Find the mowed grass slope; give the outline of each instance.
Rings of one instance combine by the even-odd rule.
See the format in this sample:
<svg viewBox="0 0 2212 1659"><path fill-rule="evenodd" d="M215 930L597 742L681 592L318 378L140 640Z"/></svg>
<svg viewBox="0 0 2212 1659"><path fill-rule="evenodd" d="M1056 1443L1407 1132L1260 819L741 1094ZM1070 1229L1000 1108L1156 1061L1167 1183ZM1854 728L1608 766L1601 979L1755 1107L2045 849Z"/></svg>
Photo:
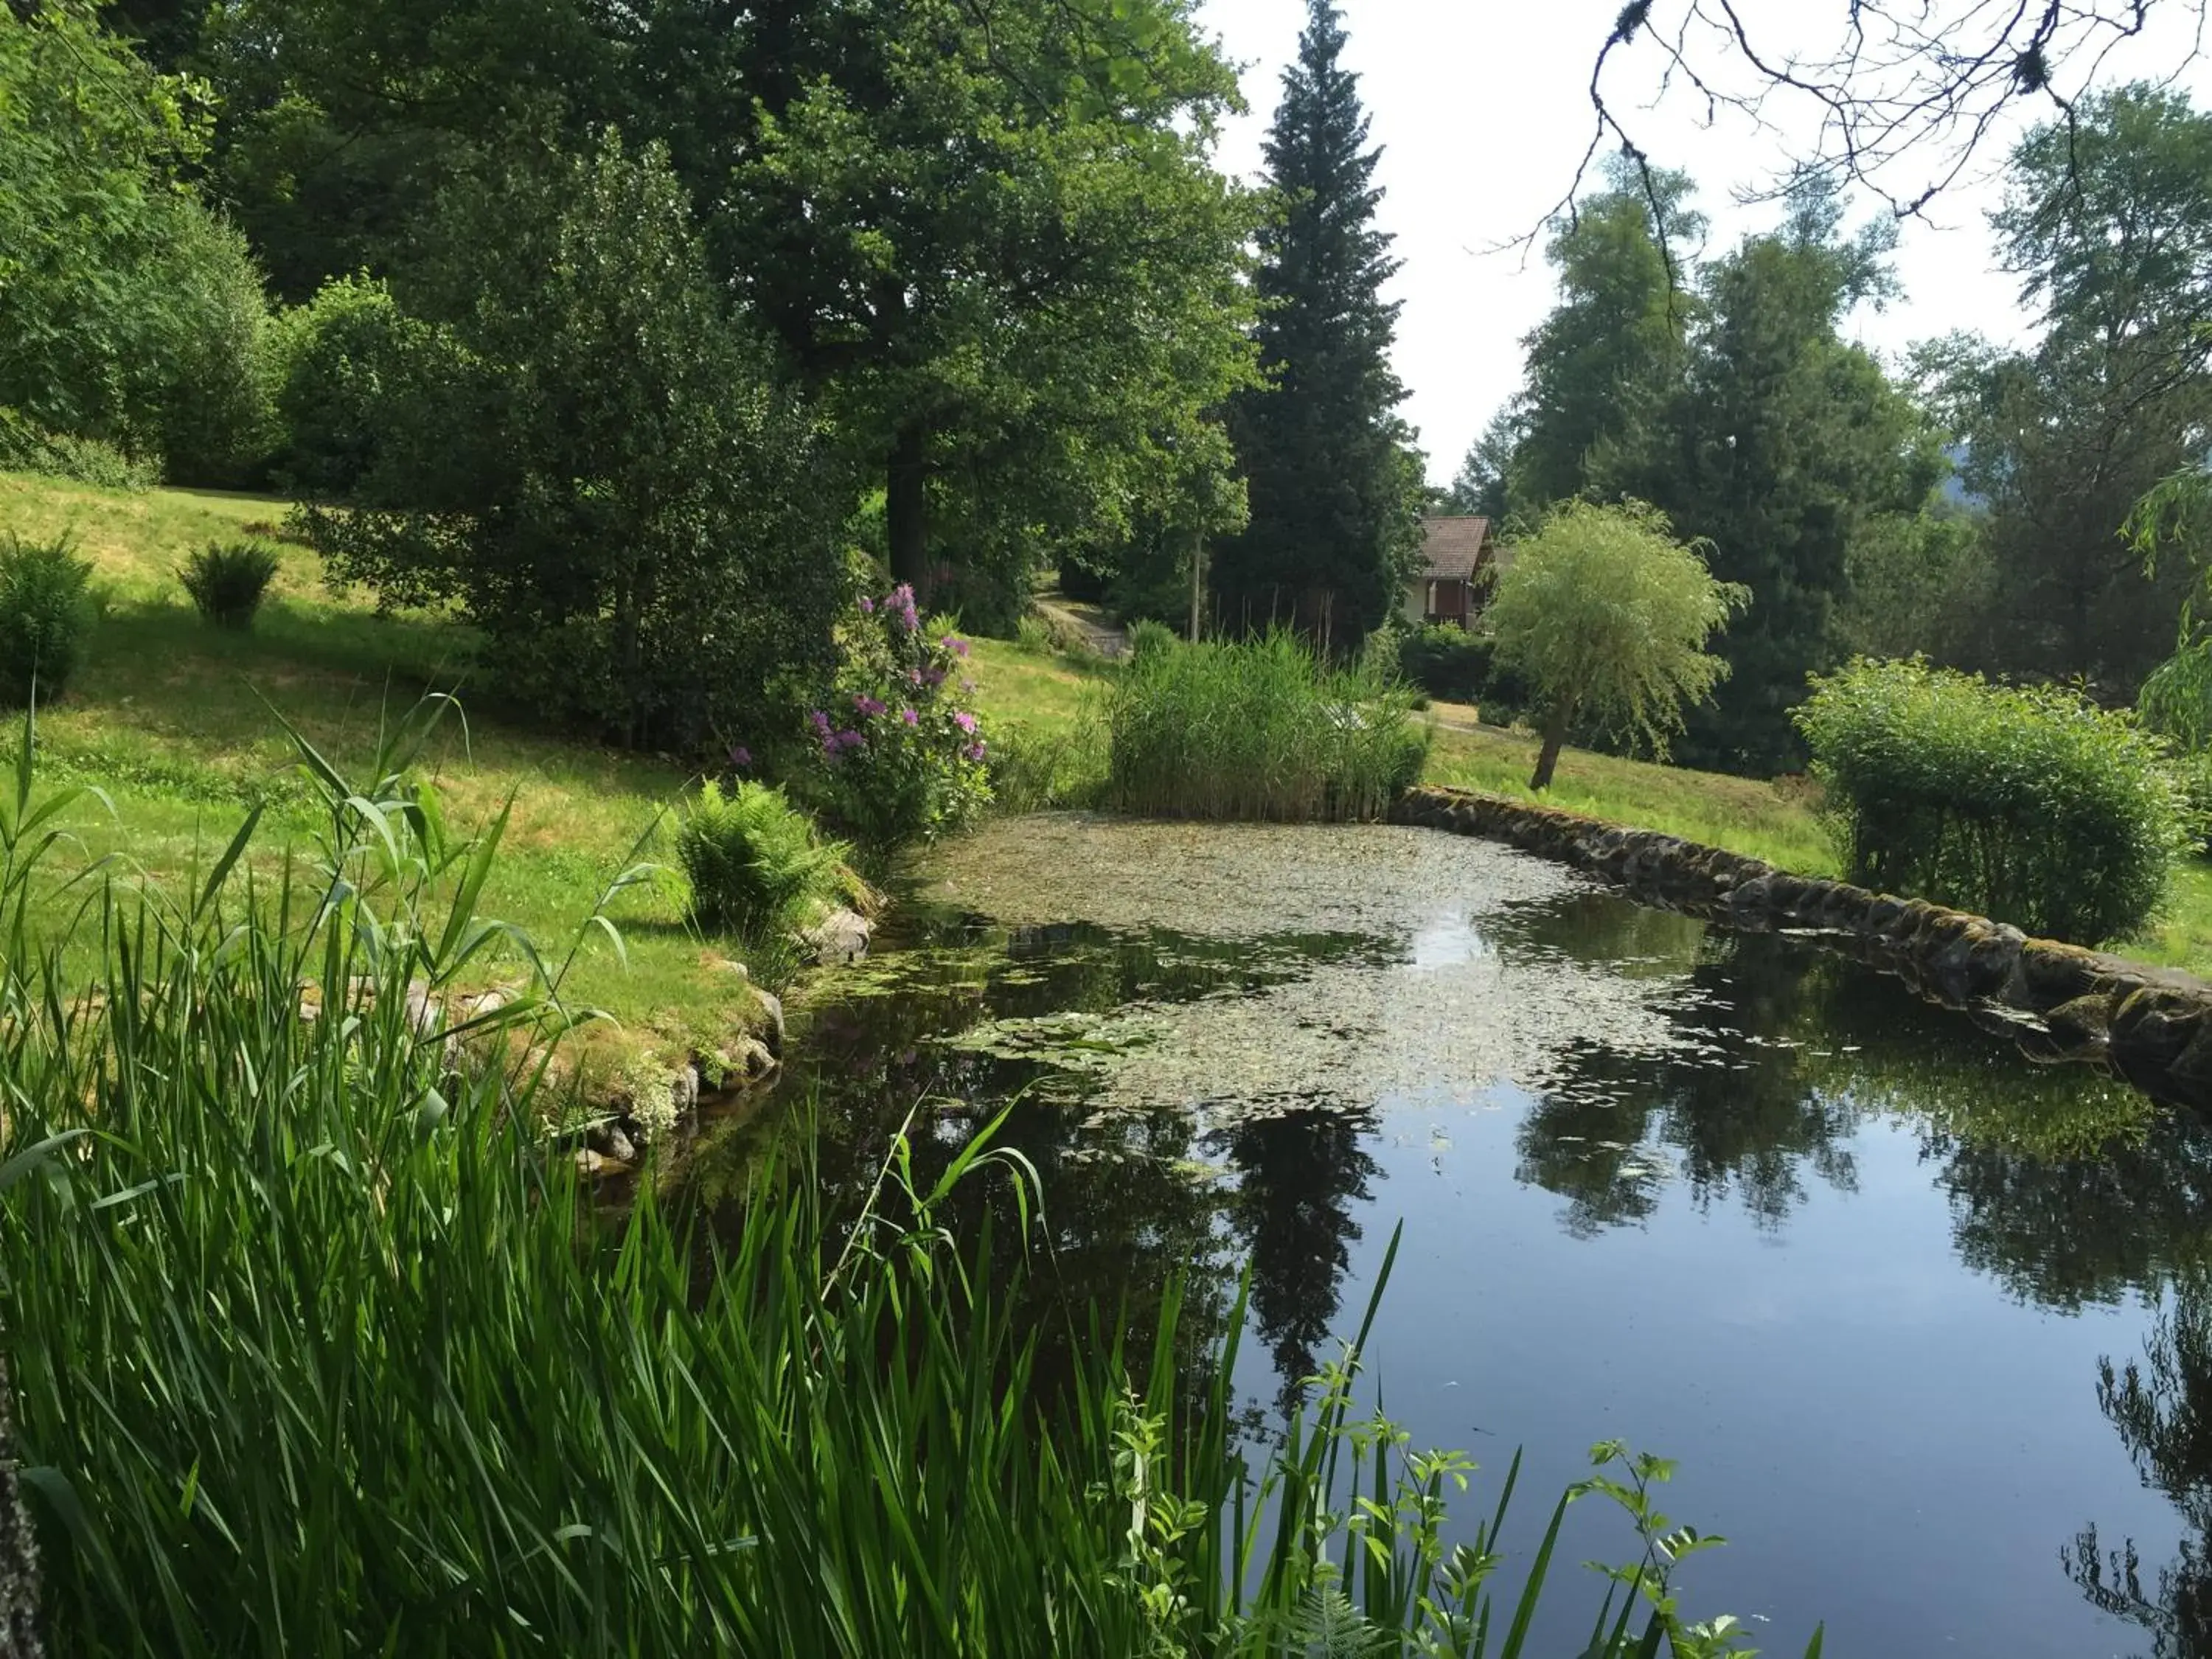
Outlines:
<svg viewBox="0 0 2212 1659"><path fill-rule="evenodd" d="M1540 743L1532 732L1486 726L1471 731L1438 721L1425 775L1426 781L1547 804L1614 823L1651 829L1759 858L1801 874L1838 875L1836 852L1821 821L1817 787L1802 776L1762 781L1569 749L1563 754L1552 788L1540 798L1527 787ZM1085 687L1112 670L1095 659L1043 654L1010 644L979 641L976 650L980 704L988 720L1043 733L1067 727L1090 708ZM2212 864L2192 859L2177 869L2166 915L2142 936L2118 947L2140 959L2212 976ZM1471 711L1449 709L1455 721Z"/></svg>
<svg viewBox="0 0 2212 1659"><path fill-rule="evenodd" d="M179 490L118 492L0 473L0 531L36 539L66 533L94 566L110 601L76 682L40 719L42 775L98 785L113 800L114 817L88 806L71 823L91 854L114 854L176 891L220 852L252 804L265 809L252 861L273 878L289 849L308 847L318 819L278 713L344 773L373 756L380 722L404 716L426 690L459 690L466 722L449 717L425 761L456 826L484 826L511 800L513 812L483 913L520 926L544 952L565 951L611 881L638 858L665 862L665 842L648 836L687 783L674 765L532 733L495 718L495 701L465 682L469 635L451 619L425 613L380 616L366 593L331 592L312 550L279 543L283 566L251 635L205 627L185 599L175 568L207 541L273 532L287 505L266 498ZM720 961L725 947L687 928L678 885L665 879L627 889L608 908L623 934L628 961L596 931L579 945L566 995L617 1015L635 1046L712 1048L728 1036L751 1000ZM521 975L519 955L488 965L486 980Z"/></svg>

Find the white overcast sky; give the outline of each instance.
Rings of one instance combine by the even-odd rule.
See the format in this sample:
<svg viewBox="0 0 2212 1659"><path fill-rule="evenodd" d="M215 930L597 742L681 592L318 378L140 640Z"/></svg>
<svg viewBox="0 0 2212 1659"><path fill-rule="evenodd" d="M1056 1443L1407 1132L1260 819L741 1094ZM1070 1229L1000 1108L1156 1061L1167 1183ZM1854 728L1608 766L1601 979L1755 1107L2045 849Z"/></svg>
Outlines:
<svg viewBox="0 0 2212 1659"><path fill-rule="evenodd" d="M1620 0L1340 0L1348 37L1345 61L1358 76L1374 142L1382 146L1380 220L1404 264L1391 292L1401 303L1395 366L1412 392L1404 412L1419 430L1432 480L1447 483L1474 437L1521 380L1521 338L1551 305L1551 276L1540 254L1484 251L1536 225L1565 191L1591 131L1586 88L1594 55L1611 27ZM1850 326L1865 343L1893 357L1912 342L1965 327L2006 339L2031 332L2013 278L1996 270L1984 216L1998 194L1990 175L2007 145L1991 143L1968 179L1904 228L1896 264L1905 293L1882 313L1855 316ZM1770 180L1809 130L1762 132L1741 116L1702 125L1703 108L1678 95L1648 108L1653 88L1649 60L1618 60L1607 80L1611 100L1656 163L1686 168L1698 179L1716 251L1773 218L1771 208L1735 206L1730 191ZM1227 126L1218 160L1231 173L1257 178L1262 138L1306 14L1304 0L1201 0L1198 19L1239 65L1250 113ZM2193 21L2177 2L2147 36L2113 54L2104 79L2167 76L2188 51ZM1841 0L1769 0L1778 11L1841 15ZM2212 70L2199 64L2180 78L2201 104L2212 104Z"/></svg>

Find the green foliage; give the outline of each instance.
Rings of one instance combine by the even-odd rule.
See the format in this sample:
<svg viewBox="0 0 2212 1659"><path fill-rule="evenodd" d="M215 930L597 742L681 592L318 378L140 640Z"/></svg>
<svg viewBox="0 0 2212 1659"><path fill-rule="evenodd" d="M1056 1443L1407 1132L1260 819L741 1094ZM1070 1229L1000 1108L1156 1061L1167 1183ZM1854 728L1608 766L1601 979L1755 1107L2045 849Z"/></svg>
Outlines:
<svg viewBox="0 0 2212 1659"><path fill-rule="evenodd" d="M269 586L279 570L281 562L274 549L260 542L211 543L194 554L179 575L200 617L215 626L240 630L250 629Z"/></svg>
<svg viewBox="0 0 2212 1659"><path fill-rule="evenodd" d="M1662 438L1687 360L1686 333L1700 303L1686 288L1687 251L1703 236L1704 219L1687 205L1694 187L1686 175L1661 170L1650 177L1625 155L1607 164L1607 188L1576 204L1574 213L1556 224L1545 252L1559 286L1555 309L1524 340L1528 380L1516 407L1505 412L1470 457L1469 488L1488 489L1494 506L1525 516L1587 491L1609 496L1641 481L1647 457Z"/></svg>
<svg viewBox="0 0 2212 1659"><path fill-rule="evenodd" d="M78 665L93 615L90 562L77 556L67 538L33 543L10 533L0 540L0 706L23 708L36 700L46 702L63 695Z"/></svg>
<svg viewBox="0 0 2212 1659"><path fill-rule="evenodd" d="M988 745L969 701L972 684L963 673L969 642L951 634L944 617L922 623L911 587L901 584L881 599L864 595L839 635L844 655L830 707L811 710L807 717L818 759L816 785L830 816L870 849L879 854L957 829L989 802Z"/></svg>
<svg viewBox="0 0 2212 1659"><path fill-rule="evenodd" d="M400 417L404 410L391 403L392 393L422 372L418 363L435 349L429 326L401 313L386 283L363 276L347 276L327 283L308 304L283 313L275 325L276 404L285 440L278 472L290 489L313 497L343 497L374 473L380 453L379 422Z"/></svg>
<svg viewBox="0 0 2212 1659"><path fill-rule="evenodd" d="M846 863L847 848L819 837L811 819L778 789L750 781L738 781L726 794L709 778L684 811L677 835L678 856L690 884L692 917L703 928L762 938L797 932L854 893L856 882Z"/></svg>
<svg viewBox="0 0 2212 1659"><path fill-rule="evenodd" d="M1154 644L1132 659L1107 691L1108 803L1115 811L1166 817L1291 821L1370 819L1381 816L1395 796L1419 777L1427 753L1427 732L1412 720L1411 692L1365 665L1333 670L1288 629L1248 641Z"/></svg>
<svg viewBox="0 0 2212 1659"><path fill-rule="evenodd" d="M24 471L106 488L137 489L150 487L160 481L159 465L132 455L102 440L48 431L14 409L0 408L0 471Z"/></svg>
<svg viewBox="0 0 2212 1659"><path fill-rule="evenodd" d="M1965 481L1986 499L1991 563L2003 574L1990 593L1983 663L2015 675L2088 679L2108 699L2130 696L2171 646L2174 615L2212 541L2202 516L2178 513L2162 524L2172 565L2146 568L2121 532L2136 503L2162 479L2198 470L2212 414L2212 118L2170 89L2138 84L2087 95L2063 116L2032 130L2014 149L2002 208L1992 217L2007 268L2021 274L2023 301L2045 325L2032 349L2002 349L1969 336L1942 342L1923 353L1922 373L1969 447Z"/></svg>
<svg viewBox="0 0 2212 1659"><path fill-rule="evenodd" d="M1895 230L1884 221L1844 238L1839 200L1810 184L1794 192L1778 230L1750 238L1704 273L1705 319L1693 334L1689 368L1670 412L1668 441L1656 453L1644 494L1686 532L1704 538L1713 574L1748 589L1748 606L1718 648L1730 668L1709 706L1690 717L1680 752L1687 763L1759 775L1790 768L1802 757L1789 713L1805 696L1807 676L1837 661L1836 607L1848 590L1854 548L1924 507L1941 471L1936 432L1869 351L1843 337L1840 326L1851 308L1893 289L1886 259Z"/></svg>
<svg viewBox="0 0 2212 1659"><path fill-rule="evenodd" d="M809 1169L763 1171L733 1239L672 1226L651 1190L598 1220L570 1157L538 1137L556 1092L548 1069L573 1024L557 951L526 951L531 978L510 1000L427 1042L421 1019L508 931L483 913L504 818L472 840L452 834L434 790L407 783L434 725L434 707L397 723L363 775L350 777L299 745L327 815L324 836L272 891L246 891L257 821L250 817L201 879L170 899L50 867L77 792L36 792L29 722L0 811L0 1054L10 1092L0 1136L0 1304L24 1482L56 1545L45 1563L47 1612L79 1655L478 1651L488 1630L513 1655L726 1651L843 1656L1034 1652L1146 1659L1197 1652L1266 1659L1296 1630L1361 1631L1404 1652L1523 1658L1570 1498L1602 1492L1627 1505L1644 1558L1613 1571L1590 1652L1618 1659L1699 1638L1674 1608L1668 1571L1695 1537L1652 1513L1644 1494L1664 1467L1601 1448L1632 1478L1562 1498L1510 1604L1496 1596L1517 1461L1492 1512L1447 1548L1449 1508L1474 1469L1458 1454L1416 1452L1389 1419L1355 1413L1358 1340L1250 1464L1232 1389L1241 1310L1218 1350L1179 1349L1180 1294L1171 1286L1149 1352L1103 1322L1048 1384L1024 1298L1028 1256L994 1272L988 1238L955 1247L939 1218L963 1182L1004 1177L1028 1243L1036 1172L981 1133L927 1184L901 1134L860 1214L826 1214ZM74 879L90 892L71 938L33 931L35 890ZM63 958L88 950L95 995ZM307 984L325 989L319 1018L299 1017Z"/></svg>
<svg viewBox="0 0 2212 1659"><path fill-rule="evenodd" d="M1798 717L1830 797L1838 845L1853 880L1960 907L2049 936L2091 945L2134 933L2156 914L2191 826L2160 744L2130 715L2100 710L2076 692L2056 687L2009 687L1914 661L1859 663L1820 681Z"/></svg>
<svg viewBox="0 0 2212 1659"><path fill-rule="evenodd" d="M641 88L709 227L720 271L747 291L830 408L858 460L884 483L891 573L979 628L990 619L986 588L1018 605L1034 564L1066 547L1120 539L1193 496L1231 493L1229 456L1212 411L1251 377L1245 246L1258 213L1255 197L1208 164L1217 118L1236 96L1233 74L1178 0L1120 0L1104 28L1079 10L1026 0L981 14L935 6L895 9L856 30L840 5L811 0L776 30L715 30L702 42L678 94ZM648 27L698 31L688 3L661 0Z"/></svg>
<svg viewBox="0 0 2212 1659"><path fill-rule="evenodd" d="M1249 524L1216 556L1216 624L1239 632L1287 623L1334 649L1354 646L1395 612L1418 548L1420 478L1397 407L1407 394L1388 362L1398 307L1380 296L1397 265L1374 218L1381 194L1371 181L1378 151L1367 149L1368 124L1353 76L1340 62L1346 38L1338 9L1328 0L1311 0L1297 60L1283 75L1283 95L1264 147L1279 217L1262 229L1256 288L1263 304L1257 331L1262 370L1273 384L1242 393L1232 405L1232 428L1249 496Z"/></svg>
<svg viewBox="0 0 2212 1659"><path fill-rule="evenodd" d="M1128 654L1132 659L1140 659L1164 649L1170 649L1179 642L1179 637L1173 629L1157 621L1140 618L1127 627Z"/></svg>
<svg viewBox="0 0 2212 1659"><path fill-rule="evenodd" d="M1716 580L1696 548L1677 542L1663 514L1632 501L1615 507L1574 501L1553 511L1533 535L1517 544L1486 617L1496 640L1497 661L1521 678L1542 719L1545 742L1531 787L1545 788L1568 732L1579 720L1665 755L1668 737L1682 729L1684 707L1706 697L1728 671L1724 662L1704 648L1749 597L1741 586Z"/></svg>
<svg viewBox="0 0 2212 1659"><path fill-rule="evenodd" d="M158 75L100 27L94 8L82 0L31 0L0 31L0 401L47 432L107 441L131 453L165 453L175 474L191 482L235 482L260 460L270 436L259 350L264 317L258 276L239 235L213 218L180 179L204 149L204 101L185 82Z"/></svg>
<svg viewBox="0 0 2212 1659"><path fill-rule="evenodd" d="M1018 724L998 726L986 758L994 811L1009 815L1096 806L1105 787L1106 756L1102 734L1087 720L1069 726L1043 729Z"/></svg>
<svg viewBox="0 0 2212 1659"><path fill-rule="evenodd" d="M465 175L450 185L399 300L431 327L410 331L359 288L332 296L328 327L310 335L331 343L333 456L350 456L351 398L368 397L371 457L343 508L309 507L304 522L342 577L366 581L390 605L458 601L480 629L498 692L552 722L687 755L782 728L796 715L806 677L827 671L844 572L831 540L851 501L808 409L780 380L767 343L710 281L686 200L659 150L629 151L611 133L588 155ZM382 358L396 338L401 373L386 380ZM369 372L356 373L354 346L366 337Z"/></svg>
<svg viewBox="0 0 2212 1659"><path fill-rule="evenodd" d="M1495 646L1491 636L1440 623L1408 632L1399 641L1398 667L1405 678L1435 697L1469 702L1480 702L1491 681Z"/></svg>

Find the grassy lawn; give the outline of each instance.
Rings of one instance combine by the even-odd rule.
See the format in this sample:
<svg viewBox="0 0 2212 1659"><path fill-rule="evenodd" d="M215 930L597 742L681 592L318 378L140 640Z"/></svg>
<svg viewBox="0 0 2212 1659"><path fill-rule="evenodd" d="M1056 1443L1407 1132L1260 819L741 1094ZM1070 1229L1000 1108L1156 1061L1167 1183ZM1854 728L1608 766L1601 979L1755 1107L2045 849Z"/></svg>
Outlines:
<svg viewBox="0 0 2212 1659"><path fill-rule="evenodd" d="M283 544L283 568L251 635L204 627L182 594L174 568L208 539L272 530L285 505L265 498L171 490L124 493L0 474L0 531L36 538L66 532L95 564L110 602L77 680L40 721L42 775L98 784L112 799L115 817L86 807L72 824L92 854L119 854L152 881L175 888L222 849L252 802L266 805L254 863L270 875L311 836L318 818L272 704L343 772L373 755L380 719L404 713L426 688L453 689L468 638L452 620L423 614L379 617L364 594L330 592L312 551ZM486 895L485 913L520 925L544 951L565 950L580 924L685 782L672 765L502 726L461 685L468 727L451 721L434 744L429 764L456 824L483 824L513 799L505 855ZM624 892L610 909L625 937L627 963L602 937L580 945L568 994L615 1014L626 1030L613 1043L712 1048L729 1036L750 999L718 963L719 947L685 927L678 894L666 882Z"/></svg>

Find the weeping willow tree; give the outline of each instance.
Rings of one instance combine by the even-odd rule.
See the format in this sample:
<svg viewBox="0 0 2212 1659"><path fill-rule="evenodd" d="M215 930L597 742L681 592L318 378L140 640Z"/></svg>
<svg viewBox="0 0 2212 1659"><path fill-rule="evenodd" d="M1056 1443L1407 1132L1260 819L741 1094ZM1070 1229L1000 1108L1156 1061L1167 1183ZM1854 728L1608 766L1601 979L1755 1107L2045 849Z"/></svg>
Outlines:
<svg viewBox="0 0 2212 1659"><path fill-rule="evenodd" d="M2193 756L2212 753L2212 561L2205 556L2212 538L2212 469L2202 463L2168 476L2136 503L2123 529L2123 536L2154 574L2160 556L2179 554L2194 562L2201 579L2181 606L2174 653L2144 680L2138 703L2146 723Z"/></svg>

